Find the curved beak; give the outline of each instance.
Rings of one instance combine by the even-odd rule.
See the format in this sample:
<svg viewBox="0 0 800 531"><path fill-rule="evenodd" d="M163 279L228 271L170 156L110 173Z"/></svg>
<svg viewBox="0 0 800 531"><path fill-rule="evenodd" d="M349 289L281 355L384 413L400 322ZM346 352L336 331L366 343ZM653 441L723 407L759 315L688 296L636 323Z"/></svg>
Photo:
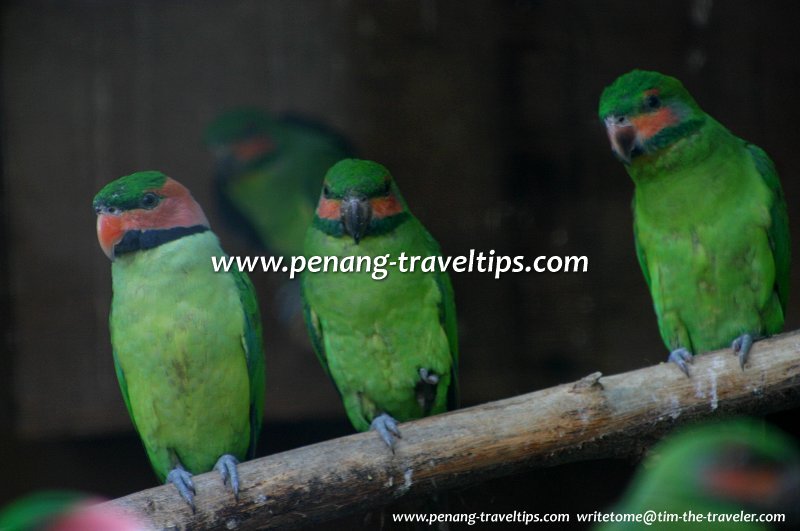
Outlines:
<svg viewBox="0 0 800 531"><path fill-rule="evenodd" d="M353 239L357 245L366 232L372 217L372 208L367 198L363 196L346 196L341 203L341 221L344 229Z"/></svg>
<svg viewBox="0 0 800 531"><path fill-rule="evenodd" d="M605 118L604 122L612 150L616 157L626 164L630 164L632 157L641 152L641 146L638 137L638 133L634 125L630 122L626 116L609 115Z"/></svg>
<svg viewBox="0 0 800 531"><path fill-rule="evenodd" d="M98 240L101 248L111 261L115 260L114 248L122 239L125 233L123 225L123 221L119 215L114 215L110 214L98 209L97 225L96 225Z"/></svg>

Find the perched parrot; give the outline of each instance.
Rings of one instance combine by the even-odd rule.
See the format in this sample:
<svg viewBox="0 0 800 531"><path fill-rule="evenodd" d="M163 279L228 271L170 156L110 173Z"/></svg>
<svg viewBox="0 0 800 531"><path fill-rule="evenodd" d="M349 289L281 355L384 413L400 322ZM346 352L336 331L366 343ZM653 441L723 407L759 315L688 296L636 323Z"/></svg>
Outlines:
<svg viewBox="0 0 800 531"><path fill-rule="evenodd" d="M620 77L603 91L599 106L599 118L604 122L613 152L624 164L635 185L633 204L635 246L642 271L651 292L661 336L670 352L669 358L687 374L693 355L731 345L743 368L753 340L782 331L789 287L790 243L786 203L774 165L762 149L739 138L706 113L699 106L677 79L655 72L635 70Z"/></svg>
<svg viewBox="0 0 800 531"><path fill-rule="evenodd" d="M800 516L800 450L788 436L759 420L737 419L691 427L668 437L653 448L651 455L643 462L618 506L613 509L615 513L642 514L649 510L683 516L690 511L694 515L756 513L782 513L786 515L786 523L796 523ZM749 531L774 529L771 525L759 522L655 522L652 529L703 529ZM598 530L644 529L643 523L613 522L598 526Z"/></svg>
<svg viewBox="0 0 800 531"><path fill-rule="evenodd" d="M205 141L215 160L215 178L217 193L223 212L245 234L273 253L283 256L302 255L305 233L313 218L320 182L328 168L337 161L352 155L352 150L343 137L319 124L295 116L275 117L257 108L239 108L220 115L206 130Z"/></svg>
<svg viewBox="0 0 800 531"><path fill-rule="evenodd" d="M136 516L100 503L104 500L81 493L69 491L39 491L19 499L0 509L0 531L145 531L151 528Z"/></svg>
<svg viewBox="0 0 800 531"><path fill-rule="evenodd" d="M252 284L245 274L233 269L229 272L214 272L211 257L225 255L203 212L186 187L158 171L145 171L122 177L106 185L94 198L93 205L97 215L97 233L101 248L112 261L113 297L110 318L110 328L115 366L124 401L159 480L173 483L194 511L192 475L216 468L238 497L239 482L236 463L253 456L262 421L264 393L264 361L259 311Z"/></svg>
<svg viewBox="0 0 800 531"><path fill-rule="evenodd" d="M306 322L313 346L327 374L331 377L341 396L349 419L358 431L375 429L392 451L400 434L397 423L445 411L457 403L457 376L458 352L455 308L451 281L445 272L402 272L389 264L386 278L375 281L369 272L304 272L301 278ZM306 235L305 256L376 257L388 254L394 262L403 250L407 256L439 256L439 245L409 210L392 176L384 166L367 160L345 159L332 166L325 176L314 220Z"/></svg>

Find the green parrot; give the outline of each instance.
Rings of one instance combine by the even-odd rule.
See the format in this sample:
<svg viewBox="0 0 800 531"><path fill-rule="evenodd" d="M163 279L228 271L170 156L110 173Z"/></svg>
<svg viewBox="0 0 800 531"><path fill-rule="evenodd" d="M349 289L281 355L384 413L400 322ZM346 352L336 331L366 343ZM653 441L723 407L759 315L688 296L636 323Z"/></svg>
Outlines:
<svg viewBox="0 0 800 531"><path fill-rule="evenodd" d="M737 515L741 513L786 514L785 525L800 520L800 451L794 441L778 430L758 420L744 418L689 427L669 436L654 447L649 457L641 464L621 501L613 512L620 514L642 514L648 511L677 515L681 518L690 511L694 515L722 514ZM650 527L634 522L610 522L596 527L602 531L629 529L703 529L749 531L774 529L771 525L759 522L690 522L682 520L677 522L656 522Z"/></svg>
<svg viewBox="0 0 800 531"><path fill-rule="evenodd" d="M32 493L14 501L0 509L0 530L5 531L145 531L151 528L144 519L129 512L124 512L114 507L102 504L103 499L79 492L56 490L46 490Z"/></svg>
<svg viewBox="0 0 800 531"><path fill-rule="evenodd" d="M112 261L113 297L110 318L110 330L116 371L124 401L158 478L173 483L194 511L192 475L216 468L238 497L239 483L236 463L253 456L260 431L264 405L264 365L261 323L253 287L248 277L239 271L215 272L210 257L225 255L201 208L185 186L157 171L145 171L122 177L106 185L94 198L99 246Z"/></svg>
<svg viewBox="0 0 800 531"><path fill-rule="evenodd" d="M456 406L458 352L455 307L451 282L446 272L401 272L389 262L385 278L376 281L369 272L303 272L301 279L306 323L316 354L341 395L348 417L357 431L375 429L392 451L400 434L397 423L445 411ZM384 166L368 160L345 159L332 166L325 176L316 214L305 238L305 257L370 257L374 262L377 257L388 255L395 264L402 251L408 256L437 256L441 254L438 244L419 221L410 212L392 176Z"/></svg>
<svg viewBox="0 0 800 531"><path fill-rule="evenodd" d="M130 513L121 511L107 505L101 505L102 499L78 492L52 490L54 491L38 491L19 499L0 509L0 531L144 531L150 528L144 520Z"/></svg>
<svg viewBox="0 0 800 531"><path fill-rule="evenodd" d="M222 212L243 234L277 255L286 256L302 255L305 233L312 220L319 191L319 182L332 164L352 154L352 149L342 137L324 126L296 116L275 117L257 108L244 107L225 112L213 121L206 131L205 141L215 160L215 181Z"/></svg>
<svg viewBox="0 0 800 531"><path fill-rule="evenodd" d="M739 138L706 113L699 106L677 79L655 72L635 70L620 77L603 91L599 106L599 118L604 122L613 152L623 162L636 187L633 200L635 247L654 305L660 333L670 353L669 358L689 376L688 364L696 354L731 345L743 368L753 340L782 331L789 288L790 244L786 204L775 167L764 150Z"/></svg>

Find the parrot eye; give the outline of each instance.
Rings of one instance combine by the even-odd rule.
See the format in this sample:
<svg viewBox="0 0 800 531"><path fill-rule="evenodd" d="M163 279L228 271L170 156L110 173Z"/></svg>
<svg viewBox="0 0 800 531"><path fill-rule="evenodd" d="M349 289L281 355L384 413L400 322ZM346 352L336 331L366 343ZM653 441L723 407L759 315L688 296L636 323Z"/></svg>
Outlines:
<svg viewBox="0 0 800 531"><path fill-rule="evenodd" d="M113 206L105 206L99 205L95 207L95 213L98 215L106 214L111 215L117 215L121 214L121 210L117 207Z"/></svg>
<svg viewBox="0 0 800 531"><path fill-rule="evenodd" d="M384 184L384 189L383 187L382 194L385 196L389 196L391 192L391 184L389 180L386 180Z"/></svg>
<svg viewBox="0 0 800 531"><path fill-rule="evenodd" d="M328 198L330 197L330 189L328 185L326 183L323 187L322 194L323 192L323 197Z"/></svg>
<svg viewBox="0 0 800 531"><path fill-rule="evenodd" d="M659 108L661 104L660 98L656 95L652 94L645 99L645 104L646 108L650 110L654 110Z"/></svg>
<svg viewBox="0 0 800 531"><path fill-rule="evenodd" d="M155 207L159 202L160 198L156 194L152 192L147 192L149 193L144 194L140 202L141 207L147 209L151 209Z"/></svg>

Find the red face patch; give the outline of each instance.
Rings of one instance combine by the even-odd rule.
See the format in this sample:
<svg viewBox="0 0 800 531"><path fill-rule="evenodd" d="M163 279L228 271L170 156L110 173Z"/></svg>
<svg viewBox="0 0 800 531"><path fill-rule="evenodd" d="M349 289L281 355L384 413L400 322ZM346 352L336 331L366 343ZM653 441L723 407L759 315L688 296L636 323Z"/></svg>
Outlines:
<svg viewBox="0 0 800 531"><path fill-rule="evenodd" d="M401 204L393 194L390 194L389 196L377 198L373 198L370 202L373 210L373 216L378 219L388 217L402 212L403 208Z"/></svg>
<svg viewBox="0 0 800 531"><path fill-rule="evenodd" d="M385 197L372 198L369 202L372 209L372 217L375 219L380 219L401 213L403 209L402 205L394 195L392 194ZM341 217L341 200L321 197L318 204L317 211L317 216L322 219L339 220Z"/></svg>
<svg viewBox="0 0 800 531"><path fill-rule="evenodd" d="M775 470L766 469L754 470L738 470L724 469L712 471L706 478L706 484L711 490L729 499L743 501L766 500L777 495L780 488L780 476Z"/></svg>
<svg viewBox="0 0 800 531"><path fill-rule="evenodd" d="M336 199L330 199L323 197L321 197L318 204L317 213L318 217L324 219L339 220L341 216L341 201Z"/></svg>
<svg viewBox="0 0 800 531"><path fill-rule="evenodd" d="M663 107L653 112L630 118L631 123L635 128L641 140L645 141L651 138L667 127L673 126L679 122L677 115L669 107Z"/></svg>
<svg viewBox="0 0 800 531"><path fill-rule="evenodd" d="M274 148L274 144L270 138L266 137L257 137L239 142L233 145L233 152L236 159L242 162L246 162L257 158L267 153L271 152Z"/></svg>

